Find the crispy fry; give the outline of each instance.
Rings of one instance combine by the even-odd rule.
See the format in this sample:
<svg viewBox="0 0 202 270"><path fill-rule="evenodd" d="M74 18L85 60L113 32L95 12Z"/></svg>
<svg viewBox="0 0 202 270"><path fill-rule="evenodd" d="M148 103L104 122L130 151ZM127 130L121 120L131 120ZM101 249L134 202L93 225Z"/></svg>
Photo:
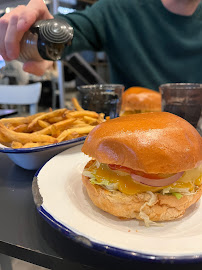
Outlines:
<svg viewBox="0 0 202 270"><path fill-rule="evenodd" d="M83 118L86 123L92 125L94 125L98 123L98 119L87 116L84 116Z"/></svg>
<svg viewBox="0 0 202 270"><path fill-rule="evenodd" d="M86 134L90 132L95 126L87 125L89 126L83 127L74 128L70 129L72 132L77 132L79 134Z"/></svg>
<svg viewBox="0 0 202 270"><path fill-rule="evenodd" d="M1 143L5 145L8 145L6 144L10 142L10 141L7 137L2 134L0 130L0 143Z"/></svg>
<svg viewBox="0 0 202 270"><path fill-rule="evenodd" d="M36 118L44 114L46 112L38 112L40 113L35 113L37 114L27 116L26 118L28 122L29 123L35 119Z"/></svg>
<svg viewBox="0 0 202 270"><path fill-rule="evenodd" d="M58 122L63 120L66 119L65 115L63 116L53 117L48 119L48 121L50 124Z"/></svg>
<svg viewBox="0 0 202 270"><path fill-rule="evenodd" d="M60 131L65 129L75 121L76 119L73 118L71 119L64 120L54 124L50 125L47 127L39 131L33 133L38 134L51 135L52 133L52 136L55 130L60 130Z"/></svg>
<svg viewBox="0 0 202 270"><path fill-rule="evenodd" d="M77 118L87 116L95 118L98 118L98 114L96 112L85 110L81 111L77 111L71 112L68 113L69 116Z"/></svg>
<svg viewBox="0 0 202 270"><path fill-rule="evenodd" d="M81 126L86 125L86 122L82 119L77 119L75 120L77 121L73 122L73 126L80 126L83 125Z"/></svg>
<svg viewBox="0 0 202 270"><path fill-rule="evenodd" d="M76 120L77 119L71 118L73 119L69 119L61 121L57 123L53 124L54 127L58 129L63 130L66 128Z"/></svg>
<svg viewBox="0 0 202 270"><path fill-rule="evenodd" d="M41 128L46 128L51 125L50 124L50 123L47 122L43 120L38 120L38 123Z"/></svg>
<svg viewBox="0 0 202 270"><path fill-rule="evenodd" d="M2 124L0 124L0 130L1 134L3 134L10 142L15 141L17 141L23 143L23 144L29 142L44 142L55 143L57 142L56 138L50 137L52 136L38 134L30 133L32 134L24 133L20 133L10 130L7 128Z"/></svg>
<svg viewBox="0 0 202 270"><path fill-rule="evenodd" d="M42 146L50 144L48 143L32 143L32 142L24 144L23 146L23 144L19 142L13 141L11 145L11 146L13 149L26 148L30 148Z"/></svg>
<svg viewBox="0 0 202 270"><path fill-rule="evenodd" d="M16 117L14 118L4 118L0 119L0 123L7 124L14 124L18 125L22 124L27 123L27 121L26 117Z"/></svg>
<svg viewBox="0 0 202 270"><path fill-rule="evenodd" d="M71 140L79 137L79 134L77 132L73 132L64 139L69 140Z"/></svg>
<svg viewBox="0 0 202 270"><path fill-rule="evenodd" d="M22 148L30 148L42 146L50 144L46 142L42 143L38 142L39 143L34 143L30 142L32 143L27 143L22 146Z"/></svg>
<svg viewBox="0 0 202 270"><path fill-rule="evenodd" d="M90 126L89 124L89 126L73 128L71 128L62 132L58 137L57 139L59 143L60 142L64 140L65 140L65 138L75 132L80 135L88 134L95 126Z"/></svg>
<svg viewBox="0 0 202 270"><path fill-rule="evenodd" d="M64 141L66 137L70 135L70 134L69 130L66 130L62 132L57 138L58 142L60 142Z"/></svg>
<svg viewBox="0 0 202 270"><path fill-rule="evenodd" d="M0 119L0 123L6 124L19 125L23 124L27 124L34 120L35 118L39 117L39 116L44 114L45 113L41 112L39 113L25 117L21 117L7 118Z"/></svg>
<svg viewBox="0 0 202 270"><path fill-rule="evenodd" d="M28 128L27 124L22 124L17 126L11 129L14 131L17 132L25 132L23 133L28 132ZM9 128L8 125L7 128Z"/></svg>
<svg viewBox="0 0 202 270"><path fill-rule="evenodd" d="M77 111L83 111L84 110L80 105L77 99L76 98L72 98L71 100L74 107Z"/></svg>
<svg viewBox="0 0 202 270"><path fill-rule="evenodd" d="M0 120L0 143L9 147L16 148L28 148L37 147L49 144L60 142L77 138L82 136L86 136L96 125L104 121L104 114L99 114L95 112L82 109L78 103L77 99L73 98L72 101L76 110L69 110L65 108L53 111L49 108L49 112L43 112L32 115L27 117L5 118Z"/></svg>
<svg viewBox="0 0 202 270"><path fill-rule="evenodd" d="M14 127L20 126L17 124L6 123L5 126L8 128L12 130L16 128ZM22 125L24 125L23 123ZM21 125L21 124L20 123L20 125Z"/></svg>
<svg viewBox="0 0 202 270"><path fill-rule="evenodd" d="M14 149L23 148L23 147L22 143L15 141L14 140L11 144L11 147Z"/></svg>
<svg viewBox="0 0 202 270"><path fill-rule="evenodd" d="M50 125L45 128L38 131L32 132L36 134L51 135L52 133L52 125Z"/></svg>
<svg viewBox="0 0 202 270"><path fill-rule="evenodd" d="M67 109L65 108L63 109L59 109L51 112L45 113L33 119L33 120L28 126L29 129L33 128L33 126L39 121L37 120L42 120L58 116L63 114Z"/></svg>
<svg viewBox="0 0 202 270"><path fill-rule="evenodd" d="M104 121L104 118L105 114L104 113L100 113L98 117L98 122L100 123Z"/></svg>

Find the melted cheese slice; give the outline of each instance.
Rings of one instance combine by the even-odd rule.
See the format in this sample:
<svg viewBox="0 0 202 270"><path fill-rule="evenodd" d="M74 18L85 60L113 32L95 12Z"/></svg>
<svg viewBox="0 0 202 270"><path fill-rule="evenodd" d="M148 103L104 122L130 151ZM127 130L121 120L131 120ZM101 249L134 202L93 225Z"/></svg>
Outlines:
<svg viewBox="0 0 202 270"><path fill-rule="evenodd" d="M170 187L173 188L185 188L189 190L190 191L194 191L196 187L201 185L202 183L202 164L201 166L191 170L189 170L185 172L184 173L180 179L179 179L174 183L168 186L160 187L155 187L144 185L134 181L129 174L121 171L109 169L108 165L103 163L99 164L99 167L96 166L96 162L94 162L86 171L90 172L93 177L95 178L98 183L107 182L117 184L117 189L122 192L126 194L131 195L148 191L155 192L161 191L162 189Z"/></svg>

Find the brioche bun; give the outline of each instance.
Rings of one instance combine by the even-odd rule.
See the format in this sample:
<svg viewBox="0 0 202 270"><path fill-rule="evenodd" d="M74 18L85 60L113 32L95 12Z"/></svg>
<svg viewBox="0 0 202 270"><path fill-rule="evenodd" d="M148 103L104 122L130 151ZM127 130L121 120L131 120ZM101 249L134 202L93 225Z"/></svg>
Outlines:
<svg viewBox="0 0 202 270"><path fill-rule="evenodd" d="M122 96L122 106L120 115L130 114L133 113L148 112L152 112L161 111L161 94L153 90L141 87L131 87L124 92Z"/></svg>
<svg viewBox="0 0 202 270"><path fill-rule="evenodd" d="M86 154L102 163L121 165L136 170L155 174L159 173L170 174L192 169L198 166L200 161L202 161L202 138L194 127L185 120L173 114L166 112L153 112L149 113L135 114L113 119L100 124L91 131L87 137L81 150Z"/></svg>
<svg viewBox="0 0 202 270"><path fill-rule="evenodd" d="M154 112L150 113L135 114L121 117L107 121L98 125L90 132L85 141L81 151L101 163L120 165L135 170L150 174L173 174L193 169L199 166L202 161L202 138L193 126L183 119L173 114L165 112ZM174 196L158 193L146 192L130 195L123 193L118 190L109 191L99 185L91 184L88 177L83 175L82 180L87 190L89 197L96 206L109 213L122 218L132 218L143 219L141 209L142 206L145 213L151 221L162 221L180 218L188 207L197 202L202 194L202 184L196 188L196 192L184 195L179 200ZM154 196L152 205L149 203L152 196ZM85 166L88 168L93 160Z"/></svg>

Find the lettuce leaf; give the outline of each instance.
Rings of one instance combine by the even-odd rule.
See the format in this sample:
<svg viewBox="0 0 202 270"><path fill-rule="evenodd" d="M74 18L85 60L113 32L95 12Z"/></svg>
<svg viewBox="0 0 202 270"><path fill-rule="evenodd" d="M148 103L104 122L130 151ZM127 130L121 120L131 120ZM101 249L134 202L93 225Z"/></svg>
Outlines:
<svg viewBox="0 0 202 270"><path fill-rule="evenodd" d="M172 192L171 194L175 196L178 200L184 196L180 193L178 192Z"/></svg>
<svg viewBox="0 0 202 270"><path fill-rule="evenodd" d="M92 184L101 185L103 187L109 190L118 190L118 184L116 183L109 183L111 182L107 180L103 180L100 182L99 183L95 177L94 177L90 178L91 185Z"/></svg>

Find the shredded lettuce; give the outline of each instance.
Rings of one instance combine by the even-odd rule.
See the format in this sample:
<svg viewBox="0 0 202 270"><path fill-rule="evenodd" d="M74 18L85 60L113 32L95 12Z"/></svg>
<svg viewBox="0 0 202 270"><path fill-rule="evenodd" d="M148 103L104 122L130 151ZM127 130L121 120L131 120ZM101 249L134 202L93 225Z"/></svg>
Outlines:
<svg viewBox="0 0 202 270"><path fill-rule="evenodd" d="M100 182L98 182L95 177L94 177L90 178L91 185L92 184L101 185L103 187L107 189L112 191L113 190L118 190L118 184L116 183L109 183L111 182L107 180L103 180Z"/></svg>
<svg viewBox="0 0 202 270"><path fill-rule="evenodd" d="M109 181L105 179L104 179L101 181L97 181L97 180L94 175L95 173L96 172L85 170L84 169L83 174L84 176L89 177L90 183L93 184L99 185L108 190L114 191L112 190L118 190L118 183L112 183Z"/></svg>
<svg viewBox="0 0 202 270"><path fill-rule="evenodd" d="M141 206L139 216L144 222L146 227L148 227L152 225L154 226L158 226L160 227L165 225L162 223L158 223L151 220L150 219L149 217L143 210L146 205L151 206L153 206L156 202L157 198L156 194L150 191L147 191L148 195L149 193L151 197L150 197L149 201L146 202Z"/></svg>
<svg viewBox="0 0 202 270"><path fill-rule="evenodd" d="M91 184L104 185L108 186L109 184L110 186L110 182L107 180L103 180L100 182L97 181L96 178L90 178L90 180Z"/></svg>
<svg viewBox="0 0 202 270"><path fill-rule="evenodd" d="M98 169L100 166L100 162L96 160L95 163L95 165Z"/></svg>
<svg viewBox="0 0 202 270"><path fill-rule="evenodd" d="M88 170L84 170L83 173L84 176L91 178L93 178L93 174L89 171Z"/></svg>
<svg viewBox="0 0 202 270"><path fill-rule="evenodd" d="M193 194L193 192L191 192L190 193L189 188L179 188L167 187L162 190L161 189L161 193L164 195L167 194L178 193L182 193L187 195L189 194Z"/></svg>
<svg viewBox="0 0 202 270"><path fill-rule="evenodd" d="M171 194L175 196L178 200L184 196L180 193L178 192L172 192Z"/></svg>

